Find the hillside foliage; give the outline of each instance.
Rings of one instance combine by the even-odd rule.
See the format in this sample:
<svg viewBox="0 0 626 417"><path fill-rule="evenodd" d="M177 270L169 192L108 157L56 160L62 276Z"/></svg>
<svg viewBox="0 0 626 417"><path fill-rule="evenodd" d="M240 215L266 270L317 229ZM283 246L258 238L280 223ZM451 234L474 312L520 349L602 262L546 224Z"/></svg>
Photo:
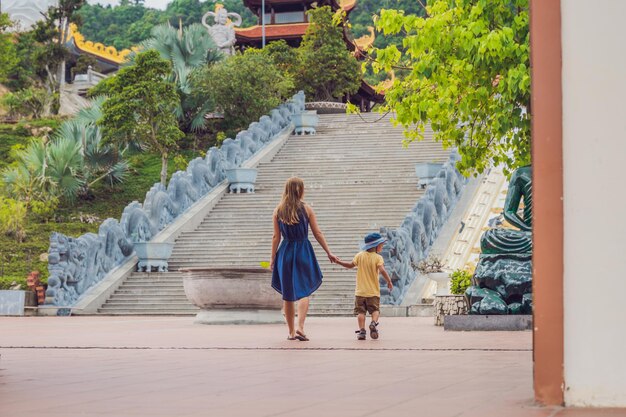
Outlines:
<svg viewBox="0 0 626 417"><path fill-rule="evenodd" d="M82 20L81 32L87 39L122 49L136 45L149 38L151 30L156 25L169 22L173 26L178 28L181 22L184 27L200 21L205 12L214 10L216 3L222 4L228 11L240 14L243 20L242 27L248 27L257 24L257 17L243 5L243 0L172 0L164 11L145 7L142 2L138 2L127 0L121 0L118 6L104 6L97 4L88 4L82 7L79 13ZM418 0L358 0L355 8L350 12L349 19L353 36L358 37L368 34L368 26L373 26L373 15L379 15L382 9L394 9L403 10L408 14L424 15L424 9ZM375 42L375 47L385 47L397 37L390 37L378 36Z"/></svg>

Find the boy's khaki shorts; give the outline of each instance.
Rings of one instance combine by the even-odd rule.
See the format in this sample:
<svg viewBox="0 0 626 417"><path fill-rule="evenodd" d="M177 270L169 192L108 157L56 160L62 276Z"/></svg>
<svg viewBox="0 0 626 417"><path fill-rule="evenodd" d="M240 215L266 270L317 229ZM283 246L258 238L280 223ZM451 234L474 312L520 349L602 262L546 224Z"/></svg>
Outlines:
<svg viewBox="0 0 626 417"><path fill-rule="evenodd" d="M380 297L376 296L369 297L355 296L355 302L354 313L355 315L362 314L370 313L371 314L376 311L379 311Z"/></svg>

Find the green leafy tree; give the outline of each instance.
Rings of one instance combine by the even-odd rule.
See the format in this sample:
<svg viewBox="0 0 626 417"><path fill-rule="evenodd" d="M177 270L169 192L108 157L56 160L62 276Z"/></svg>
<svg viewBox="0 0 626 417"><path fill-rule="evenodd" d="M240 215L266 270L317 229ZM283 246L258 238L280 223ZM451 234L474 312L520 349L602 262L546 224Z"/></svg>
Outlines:
<svg viewBox="0 0 626 417"><path fill-rule="evenodd" d="M6 31L13 25L9 18L8 14L4 13L0 13L0 58L0 82L2 83L6 82L8 74L14 71L18 65L19 61L15 44L14 43L12 34Z"/></svg>
<svg viewBox="0 0 626 417"><path fill-rule="evenodd" d="M361 72L359 63L347 50L338 19L333 19L333 14L329 6L325 6L320 8L312 9L308 12L310 23L305 34L301 45L298 50L299 56L298 76L295 81L297 89L302 89L310 101L323 101L337 99L347 94L355 93L359 88L361 81Z"/></svg>
<svg viewBox="0 0 626 417"><path fill-rule="evenodd" d="M392 35L405 34L401 44L393 44L375 51L374 71L389 71L395 68L407 69L406 77L396 81L386 92L386 102L382 109L395 111L394 120L405 128L407 142L422 139L425 125L430 122L435 133L435 139L447 146L457 147L462 158L456 166L465 174L480 173L491 166L502 164L509 170L530 163L530 94L528 0L435 0L427 8L427 17L406 14L397 10L384 10L376 24L383 33Z"/></svg>
<svg viewBox="0 0 626 417"><path fill-rule="evenodd" d="M239 13L242 17L244 27L256 24L257 20L251 11L243 5L242 0L212 0L208 1L194 0L174 0L168 3L166 10L161 10L144 7L143 1L125 1L116 6L103 6L99 4L87 4L81 8L79 13L82 19L81 33L89 40L113 46L119 49L130 48L151 37L151 31L154 26L169 22L173 27L186 26L193 24L199 24L204 13L210 10L214 10L217 3L222 4L229 11Z"/></svg>
<svg viewBox="0 0 626 417"><path fill-rule="evenodd" d="M192 95L194 99L205 102L207 107L216 109L224 113L224 129L231 131L241 129L267 112L278 105L290 95L294 87L292 79L278 69L271 58L259 50L249 49L242 54L238 54L212 66L201 69L192 75Z"/></svg>
<svg viewBox="0 0 626 417"><path fill-rule="evenodd" d="M35 62L40 62L46 73L46 81L47 87L50 92L57 92L64 81L65 77L65 62L69 55L66 45L69 39L69 29L70 23L79 23L80 19L77 13L80 8L85 4L85 0L59 0L57 6L50 7L44 16L44 20L37 22L34 29L35 35L35 39L43 46L37 50L34 58Z"/></svg>
<svg viewBox="0 0 626 417"><path fill-rule="evenodd" d="M262 51L270 57L279 70L295 78L299 69L298 64L298 50L288 45L285 40L279 40L268 43Z"/></svg>
<svg viewBox="0 0 626 417"><path fill-rule="evenodd" d="M179 120L181 129L195 131L204 127L205 121L204 117L208 110L205 106L198 108L193 101L188 98L191 92L189 80L190 74L196 69L219 61L222 57L217 51L216 46L206 29L199 24L195 24L182 28L177 29L168 24L163 24L153 28L151 38L143 42L140 46L143 51L153 49L159 52L160 56L171 63L172 70L168 77L168 81L172 82L177 86L177 90L180 97L180 104L175 111Z"/></svg>
<svg viewBox="0 0 626 417"><path fill-rule="evenodd" d="M425 7L424 9L425 0L358 0L355 8L351 11L349 15L350 33L355 37L359 37L369 33L368 27L374 26L374 18L380 16L381 10L395 9L404 11L405 15L414 15L425 16ZM391 43L400 39L401 35L396 36L398 37L377 36L374 42L374 46L381 48L386 46Z"/></svg>
<svg viewBox="0 0 626 417"><path fill-rule="evenodd" d="M244 6L242 0L212 0L200 2L201 0L173 0L168 5L164 13L168 18L171 24L178 27L180 22L185 26L195 23L200 23L203 15L208 11L214 11L216 4L221 4L230 12L235 12L241 15L243 20L242 24L245 26L247 25L256 24L256 18L249 9Z"/></svg>
<svg viewBox="0 0 626 417"><path fill-rule="evenodd" d="M50 113L53 104L54 96L43 88L29 87L13 93L6 93L0 100L0 104L7 110L10 117L21 118L39 118Z"/></svg>
<svg viewBox="0 0 626 417"><path fill-rule="evenodd" d="M160 153L162 162L160 178L162 184L166 185L168 156L177 146L177 141L183 137L183 133L178 127L175 111L179 101L175 85L166 79L171 71L171 65L169 61L162 59L157 51L152 50L137 54L133 65L121 69L107 85L109 97L102 105L102 117L97 124L103 128L103 136L105 143L124 145L136 140L149 150Z"/></svg>
<svg viewBox="0 0 626 417"><path fill-rule="evenodd" d="M126 2L114 7L97 4L86 4L78 11L82 21L81 32L87 39L107 45L113 46L119 50L131 47L150 37L150 31L156 25L166 22L167 18L163 11L146 8L141 4Z"/></svg>
<svg viewBox="0 0 626 417"><path fill-rule="evenodd" d="M5 84L10 90L15 91L29 87L36 83L39 84L46 79L43 73L43 67L40 62L36 61L38 50L42 47L35 38L35 32L31 30L32 31L13 33L18 63L13 69L8 71L6 75L7 80Z"/></svg>

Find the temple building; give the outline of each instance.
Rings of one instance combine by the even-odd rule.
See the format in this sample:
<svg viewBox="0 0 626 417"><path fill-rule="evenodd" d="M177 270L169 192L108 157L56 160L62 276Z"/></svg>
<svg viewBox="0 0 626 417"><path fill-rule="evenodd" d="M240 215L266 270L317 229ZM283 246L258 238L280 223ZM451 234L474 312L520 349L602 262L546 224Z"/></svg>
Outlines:
<svg viewBox="0 0 626 417"><path fill-rule="evenodd" d="M295 47L299 46L308 27L308 17L306 12L313 7L330 6L333 11L343 9L348 15L356 4L356 0L341 1L331 0L314 1L310 0L265 0L265 30L266 42L284 39L290 45ZM244 5L250 9L258 18L258 24L247 28L236 28L237 44L244 47L249 46L260 48L262 44L262 0L243 0ZM353 51L355 45L346 38L349 48Z"/></svg>
<svg viewBox="0 0 626 417"><path fill-rule="evenodd" d="M313 7L330 6L333 11L343 9L348 16L357 4L356 0L265 0L265 37L266 43L283 39L293 47L299 46L309 25L307 11ZM251 47L261 48L262 44L262 0L243 0L245 6L249 8L258 18L258 24L247 28L235 28L237 44L240 48ZM358 106L363 111L370 111L373 104L384 102L384 95L376 91L374 87L363 81L357 93L343 99ZM343 29L344 40L347 47L357 59L364 58L367 54L366 50L374 43L374 31L372 27L369 34L357 39L352 39L348 29L345 25Z"/></svg>

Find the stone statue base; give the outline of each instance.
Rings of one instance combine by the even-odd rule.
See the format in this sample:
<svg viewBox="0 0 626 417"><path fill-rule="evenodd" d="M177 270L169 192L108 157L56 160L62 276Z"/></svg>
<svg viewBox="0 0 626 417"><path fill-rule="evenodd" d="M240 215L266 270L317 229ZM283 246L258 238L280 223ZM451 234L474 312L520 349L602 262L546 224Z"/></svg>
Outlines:
<svg viewBox="0 0 626 417"><path fill-rule="evenodd" d="M476 285L469 287L466 291L470 306L470 314L530 314L532 310L532 255L528 253L521 253L517 254L482 254L474 276L474 281Z"/></svg>
<svg viewBox="0 0 626 417"><path fill-rule="evenodd" d="M252 183L234 183L230 185L229 189L231 193L244 193L242 192L250 193L254 193L255 189L255 185Z"/></svg>

